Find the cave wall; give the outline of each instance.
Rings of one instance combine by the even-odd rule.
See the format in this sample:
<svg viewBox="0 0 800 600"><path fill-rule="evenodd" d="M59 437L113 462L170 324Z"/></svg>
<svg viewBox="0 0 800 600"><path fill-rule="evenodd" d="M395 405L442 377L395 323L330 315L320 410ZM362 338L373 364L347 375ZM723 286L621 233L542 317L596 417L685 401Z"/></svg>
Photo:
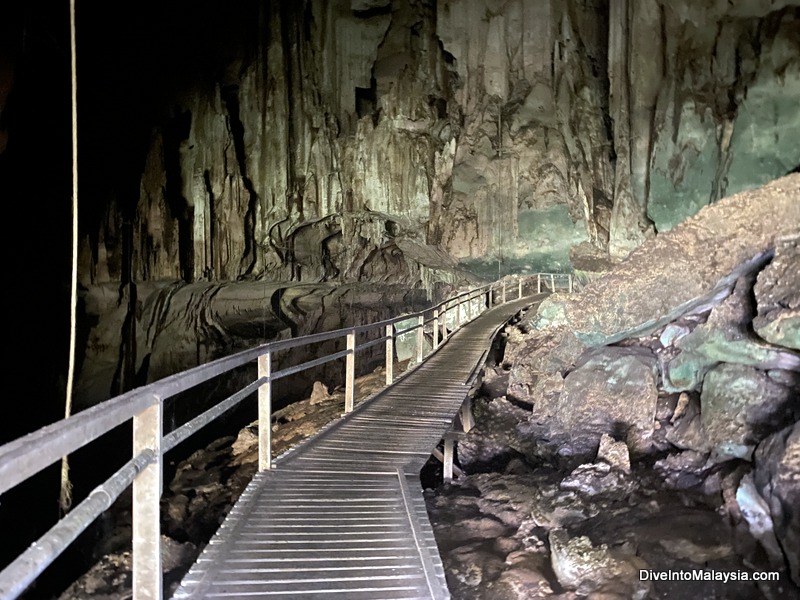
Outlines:
<svg viewBox="0 0 800 600"><path fill-rule="evenodd" d="M81 84L82 238L80 275L86 303L117 286L116 305L106 304L107 313L86 312L86 363L78 386L95 400L209 357L249 343L235 331L197 326L194 355L160 364L148 336L142 336L144 308L169 295L174 313L190 324L196 314L211 314L213 292L199 294L202 306L191 303L194 287L172 295L170 282L216 285L239 281L246 296L249 283L396 285L432 291L468 281L463 269L490 279L511 272L600 268L721 197L780 176L800 164L800 104L800 9L797 2L754 0L736 2L633 0L312 0L271 3L248 0L235 3L144 0L120 27L98 27L98 8L90 4L79 23ZM337 327L351 322L354 316L337 313ZM293 324L302 330L308 312Z"/></svg>
<svg viewBox="0 0 800 600"><path fill-rule="evenodd" d="M230 9L209 1L196 8L180 3L159 27L161 38L186 42L185 54L204 58L202 75L171 78L156 101L134 200L104 201L87 233L82 270L86 284L120 280L125 260L134 279L230 280L254 276L297 281L349 281L388 278L414 283L422 279L419 263L406 257L396 242L403 239L439 249L486 276L508 271L569 268L569 252L622 257L656 231L663 231L721 197L781 176L800 163L797 135L800 127L800 10L797 2L756 0L732 2L715 1L546 0L334 1L309 0L296 3L241 3ZM130 223L130 251L125 251L121 222Z"/></svg>

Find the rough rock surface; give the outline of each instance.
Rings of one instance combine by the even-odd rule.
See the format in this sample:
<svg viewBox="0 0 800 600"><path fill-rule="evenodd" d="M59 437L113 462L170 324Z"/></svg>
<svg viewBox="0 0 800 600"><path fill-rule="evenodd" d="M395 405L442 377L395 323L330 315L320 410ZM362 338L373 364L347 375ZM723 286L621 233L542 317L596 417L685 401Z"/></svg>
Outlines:
<svg viewBox="0 0 800 600"><path fill-rule="evenodd" d="M755 190L744 192L702 209L698 214L633 252L626 261L607 275L589 283L582 295L573 299L558 296L541 307L537 324L566 324L582 342L591 345L611 344L627 337L651 332L688 312L702 312L703 307L710 307L729 294L734 282L745 273L756 271L765 265L774 252L779 238L797 234L800 221L800 175L790 175Z"/></svg>
<svg viewBox="0 0 800 600"><path fill-rule="evenodd" d="M516 460L497 473L472 473L425 494L452 597L491 600L606 598L713 598L743 600L759 598L778 600L800 598L800 589L792 587L786 574L780 582L760 585L753 582L690 581L639 581L639 569L659 571L706 569L718 571L769 570L772 565L756 550L752 534L738 529L713 507L712 499L701 492L676 491L665 487L642 467L637 467L628 481L609 482L595 494L582 493L563 485L568 476L545 465L535 466Z"/></svg>
<svg viewBox="0 0 800 600"><path fill-rule="evenodd" d="M782 381L754 368L735 364L724 363L708 373L703 381L701 398L700 419L707 443L717 460L740 458L750 460L757 443L769 434L800 418L800 407L797 402L797 392L800 388L800 374L787 373Z"/></svg>
<svg viewBox="0 0 800 600"><path fill-rule="evenodd" d="M553 569L561 585L568 589L576 590L581 596L599 592L608 595L643 600L648 594L650 588L649 581L641 582L638 577L639 571L648 565L634 555L628 557L613 552L605 545L595 547L589 538L584 536L570 538L563 529L553 529L549 535L549 539Z"/></svg>
<svg viewBox="0 0 800 600"><path fill-rule="evenodd" d="M762 442L756 450L754 480L759 493L766 501L773 524L775 534L788 561L792 578L796 584L800 587L800 554L797 550L800 546L800 487L798 483L798 474L800 470L800 422L777 432Z"/></svg>
<svg viewBox="0 0 800 600"><path fill-rule="evenodd" d="M399 239L437 247L487 273L522 268L566 268L570 248L587 243L605 256L623 257L653 232L667 230L708 203L788 173L800 163L798 148L800 70L797 3L786 1L624 1L474 0L367 2L305 0L281 6L213 2L148 18L152 2L142 4L143 19L131 23L131 35L121 40L102 30L84 38L86 52L132 54L131 69L116 73L105 60L92 63L87 77L111 78L98 104L144 107L137 119L96 130L88 147L95 162L109 167L112 190L94 189L81 266L85 282L119 281L127 270L135 280L234 278L259 275L275 280L351 280L403 267ZM101 153L125 133L139 140L122 167ZM137 76L156 83L141 90L125 84Z"/></svg>
<svg viewBox="0 0 800 600"><path fill-rule="evenodd" d="M578 365L564 379L563 391L555 399L554 407L539 401L535 406L532 418L541 421L551 418L560 429L569 433L573 441L569 449L577 454L587 456L596 454L602 434L611 434L626 437L648 436L652 433L657 397L657 377L656 358L649 350L632 348L610 348L602 353L589 353L581 358Z"/></svg>
<svg viewBox="0 0 800 600"><path fill-rule="evenodd" d="M132 598L132 554L129 550L106 555L83 576L69 587L59 596L59 600L79 600L83 599L102 600L126 600ZM162 567L166 592L169 597L178 587L180 580L188 565L192 564L197 555L197 548L191 543L180 543L162 534L161 540L162 548Z"/></svg>
<svg viewBox="0 0 800 600"><path fill-rule="evenodd" d="M523 319L505 336L506 346L500 358L503 384L497 387L498 367L482 391L489 397L476 403L477 424L457 450L466 477L455 485L440 490L430 509L439 518L448 493L509 524L519 521L494 505L495 491L503 489L507 504L532 517L533 525L508 536L525 546L534 531L539 554L550 554L551 571L532 558L521 577L544 597L595 591L617 597L800 598L797 510L800 474L797 456L797 424L800 417L800 354L752 333L757 316L785 310L780 299L793 295L791 265L784 237L800 232L800 175L793 175L756 190L725 199L640 247L610 272L571 297L555 294L541 304L535 317ZM643 560L649 569L750 569L779 571L781 580L772 584L708 582L694 589L653 581L649 593L623 574L631 572L630 560ZM491 597L493 571L479 582L455 582L467 597ZM603 588L606 582L594 566L621 570L615 583L635 585L624 590ZM509 572L517 561L506 557ZM439 527L440 536L447 538L447 527ZM772 216L758 216L768 206ZM475 457L503 458L489 462Z"/></svg>
<svg viewBox="0 0 800 600"><path fill-rule="evenodd" d="M778 245L775 257L768 267L763 270L754 289L759 313L753 321L754 330L764 339L774 344L800 350L800 267L800 238L796 237Z"/></svg>
<svg viewBox="0 0 800 600"><path fill-rule="evenodd" d="M368 323L420 309L429 304L426 291L402 285L357 284L343 285L324 283L299 285L270 283L263 281L215 283L203 282L188 284L174 282L129 286L127 295L121 297L115 285L94 286L86 290L83 296L86 318L95 323L87 335L76 390L76 406L86 407L134 387L152 382L185 369L269 341L342 328L357 323ZM301 347L287 355L275 355L275 368L309 360ZM339 368L332 365L316 371L314 377L334 381L341 376ZM432 292L436 297L450 286L436 286ZM374 358L367 353L367 365Z"/></svg>

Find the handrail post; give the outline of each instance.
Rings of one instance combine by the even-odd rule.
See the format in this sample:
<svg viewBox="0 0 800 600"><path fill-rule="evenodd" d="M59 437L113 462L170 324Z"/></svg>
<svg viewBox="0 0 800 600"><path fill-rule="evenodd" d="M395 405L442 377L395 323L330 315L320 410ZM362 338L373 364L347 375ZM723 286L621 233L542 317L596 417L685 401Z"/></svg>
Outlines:
<svg viewBox="0 0 800 600"><path fill-rule="evenodd" d="M572 293L573 291L573 277L571 273L569 274L568 275L568 279L569 293Z"/></svg>
<svg viewBox="0 0 800 600"><path fill-rule="evenodd" d="M420 314L418 318L417 337L417 364L422 363L423 359L423 352L424 330L424 314Z"/></svg>
<svg viewBox="0 0 800 600"><path fill-rule="evenodd" d="M461 302L462 301L458 300L455 305L456 311L455 326L454 330L458 330L460 327L461 318L460 320L461 311Z"/></svg>
<svg viewBox="0 0 800 600"><path fill-rule="evenodd" d="M472 413L472 403L471 398L467 396L460 410L460 417L463 431L467 433L474 427L474 421Z"/></svg>
<svg viewBox="0 0 800 600"><path fill-rule="evenodd" d="M472 298L472 293L470 292L467 296L467 302L466 300L467 310L467 320L468 322L472 320L472 308L471 304Z"/></svg>
<svg viewBox="0 0 800 600"><path fill-rule="evenodd" d="M439 312L438 308L434 309L433 332L433 348L436 349L439 344Z"/></svg>
<svg viewBox="0 0 800 600"><path fill-rule="evenodd" d="M270 470L272 466L271 447L272 419L271 397L271 379L270 379L258 388L258 427L259 449L259 458L258 471ZM271 361L271 353L268 352L258 357L258 379L267 378L271 378L271 372L272 368Z"/></svg>
<svg viewBox="0 0 800 600"><path fill-rule="evenodd" d="M555 293L555 283L554 274L552 273L550 274L551 284L551 292Z"/></svg>
<svg viewBox="0 0 800 600"><path fill-rule="evenodd" d="M541 294L541 273L537 273L537 294Z"/></svg>
<svg viewBox="0 0 800 600"><path fill-rule="evenodd" d="M518 299L521 299L523 295L523 281L521 277L520 278L518 284Z"/></svg>
<svg viewBox="0 0 800 600"><path fill-rule="evenodd" d="M386 343L386 350L385 355L386 365L385 369L386 373L386 385L388 386L393 383L393 368L394 346L394 324L388 324L385 329Z"/></svg>
<svg viewBox="0 0 800 600"><path fill-rule="evenodd" d="M444 439L443 470L443 479L450 482L453 478L454 443L454 438L450 435L446 434Z"/></svg>
<svg viewBox="0 0 800 600"><path fill-rule="evenodd" d="M355 331L351 330L347 335L347 352L346 360L345 405L345 413L349 413L353 411L354 399L355 360Z"/></svg>
<svg viewBox="0 0 800 600"><path fill-rule="evenodd" d="M502 283L502 302L500 303L505 304L506 302L506 282L505 279Z"/></svg>
<svg viewBox="0 0 800 600"><path fill-rule="evenodd" d="M155 461L148 466L133 480L132 531L132 546L133 596L134 600L161 600L163 596L163 581L161 563L160 530L160 503L163 475L162 464L163 406L160 398L156 396L156 403L133 417L133 452L135 456L148 449L153 451Z"/></svg>

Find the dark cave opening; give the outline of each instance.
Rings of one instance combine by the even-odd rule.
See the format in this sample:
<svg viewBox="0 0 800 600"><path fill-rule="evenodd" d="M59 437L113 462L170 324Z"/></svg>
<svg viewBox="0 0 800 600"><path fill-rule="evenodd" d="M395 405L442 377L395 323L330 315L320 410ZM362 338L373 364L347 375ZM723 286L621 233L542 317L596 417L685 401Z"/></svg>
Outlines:
<svg viewBox="0 0 800 600"><path fill-rule="evenodd" d="M378 117L378 106L377 83L374 75L370 81L370 88L358 87L355 88L356 113L359 119L365 116L371 116L374 125L377 125Z"/></svg>

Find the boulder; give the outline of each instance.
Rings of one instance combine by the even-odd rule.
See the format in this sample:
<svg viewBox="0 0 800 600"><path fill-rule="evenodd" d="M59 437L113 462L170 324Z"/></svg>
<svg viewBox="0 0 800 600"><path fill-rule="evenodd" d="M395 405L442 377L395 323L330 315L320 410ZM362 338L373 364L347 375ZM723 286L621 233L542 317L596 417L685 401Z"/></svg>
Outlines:
<svg viewBox="0 0 800 600"><path fill-rule="evenodd" d="M630 435L637 440L637 450L645 450L642 434L652 433L658 394L656 387L658 376L655 357L649 350L640 348L609 347L598 351L589 351L581 360L579 366L565 377L563 392L556 397L552 407L535 407L534 411L547 410L552 414L553 427L569 433L572 439L572 453L577 456L585 455L595 457L603 433L617 437Z"/></svg>
<svg viewBox="0 0 800 600"><path fill-rule="evenodd" d="M629 452L627 445L624 441L615 441L612 437L604 433L601 437L596 461L602 461L608 464L612 467L624 473L630 473L631 468Z"/></svg>
<svg viewBox="0 0 800 600"><path fill-rule="evenodd" d="M758 493L764 500L774 525L774 531L790 569L792 580L800 587L800 422L792 425L770 436L759 445L755 453L754 483Z"/></svg>
<svg viewBox="0 0 800 600"><path fill-rule="evenodd" d="M785 382L777 381L766 373L751 367L733 364L720 364L708 373L704 380L701 398L701 421L706 440L717 460L727 460L731 458L750 459L757 443L771 433L794 421L800 408L794 401L800 387L800 376L793 373L788 373Z"/></svg>
<svg viewBox="0 0 800 600"><path fill-rule="evenodd" d="M595 592L614 593L636 600L642 600L647 597L651 585L638 579L639 570L647 567L646 563L640 558L609 549L607 545L594 546L588 537L582 536L571 539L564 529L551 530L549 537L551 552L552 567L561 585L568 589L576 590L580 596Z"/></svg>
<svg viewBox="0 0 800 600"><path fill-rule="evenodd" d="M680 351L672 358L667 356L662 367L665 391L676 392L699 389L706 372L720 362L748 365L762 369L787 369L800 370L800 356L792 352L771 346L752 334L752 316L756 310L751 297L755 275L739 278L731 294L711 310L706 322L699 325L689 332L678 334L672 324L666 328L659 339L664 346L665 336Z"/></svg>
<svg viewBox="0 0 800 600"><path fill-rule="evenodd" d="M800 350L800 243L796 237L779 245L774 260L760 273L754 289L758 308L758 314L753 321L753 326L757 334L764 339L777 345Z"/></svg>
<svg viewBox="0 0 800 600"><path fill-rule="evenodd" d="M737 278L758 270L769 261L779 240L797 233L797 225L800 221L800 174L793 174L753 190L742 192L700 210L697 214L638 248L608 274L589 283L579 296L561 297L544 302L538 313L547 316L547 325L568 327L582 343L592 346L606 345L656 330L688 312L703 312L727 296Z"/></svg>

